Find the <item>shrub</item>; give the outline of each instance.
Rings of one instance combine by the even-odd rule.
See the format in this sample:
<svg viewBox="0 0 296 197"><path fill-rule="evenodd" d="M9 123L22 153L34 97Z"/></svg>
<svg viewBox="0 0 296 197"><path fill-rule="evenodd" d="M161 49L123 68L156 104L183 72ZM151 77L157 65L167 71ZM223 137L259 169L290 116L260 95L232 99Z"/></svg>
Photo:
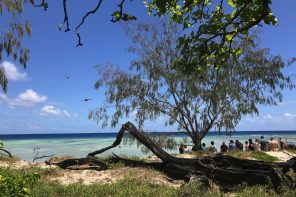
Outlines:
<svg viewBox="0 0 296 197"><path fill-rule="evenodd" d="M8 197L12 196L17 197L22 197L29 196L31 188L35 185L40 177L40 175L36 173L32 174L26 174L22 175L18 174L14 174L8 169L1 169L0 167L0 192L1 196Z"/></svg>

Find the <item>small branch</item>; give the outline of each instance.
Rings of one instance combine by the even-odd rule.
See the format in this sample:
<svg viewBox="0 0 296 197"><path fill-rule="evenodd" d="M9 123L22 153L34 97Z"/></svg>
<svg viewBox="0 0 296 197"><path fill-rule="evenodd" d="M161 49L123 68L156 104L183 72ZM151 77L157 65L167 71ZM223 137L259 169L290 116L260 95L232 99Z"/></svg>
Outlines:
<svg viewBox="0 0 296 197"><path fill-rule="evenodd" d="M99 0L99 1L96 7L92 10L86 13L83 17L81 22L77 25L75 29L76 29L76 33L77 32L79 28L80 28L82 24L84 24L86 18L91 14L95 14L100 7L102 3L103 0Z"/></svg>
<svg viewBox="0 0 296 197"><path fill-rule="evenodd" d="M38 159L46 158L54 156L56 154L51 154L53 155L49 155L37 156L33 158L33 162Z"/></svg>
<svg viewBox="0 0 296 197"><path fill-rule="evenodd" d="M63 32L67 32L70 31L69 24L68 14L67 12L66 1L68 0L63 0L64 17L64 19L63 23L59 25L59 28L60 32L61 30L64 25L65 23L66 25L66 30Z"/></svg>
<svg viewBox="0 0 296 197"><path fill-rule="evenodd" d="M76 47L83 46L83 43L81 42L81 38L79 33L76 33L76 34L78 38L78 42L76 46Z"/></svg>
<svg viewBox="0 0 296 197"><path fill-rule="evenodd" d="M91 14L95 14L100 7L102 3L103 0L99 0L99 1L96 7L92 10L86 13L83 17L80 23L76 26L75 30L78 38L78 45L77 43L76 47L83 46L83 42L82 44L81 39L79 32L78 34L78 29L83 25L87 17Z"/></svg>
<svg viewBox="0 0 296 197"><path fill-rule="evenodd" d="M2 151L8 154L9 157L13 157L11 153L5 149L4 148L0 148L0 151Z"/></svg>

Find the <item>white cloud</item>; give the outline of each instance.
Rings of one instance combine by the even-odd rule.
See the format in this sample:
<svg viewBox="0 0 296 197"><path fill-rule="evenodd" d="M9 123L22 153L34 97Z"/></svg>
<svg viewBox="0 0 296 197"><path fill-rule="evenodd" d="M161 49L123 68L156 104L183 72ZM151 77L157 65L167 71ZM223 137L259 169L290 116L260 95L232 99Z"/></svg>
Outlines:
<svg viewBox="0 0 296 197"><path fill-rule="evenodd" d="M17 99L21 101L26 102L39 103L44 101L47 100L47 97L43 95L40 95L31 89L27 89L26 91L20 94L19 95Z"/></svg>
<svg viewBox="0 0 296 197"><path fill-rule="evenodd" d="M24 107L30 107L35 105L35 104L43 102L47 100L47 96L38 94L38 93L31 89L28 89L23 92L19 94L16 98L12 99L8 98L6 95L2 94L0 96L0 103L5 103L10 107L14 108L19 106Z"/></svg>
<svg viewBox="0 0 296 197"><path fill-rule="evenodd" d="M296 118L296 114L286 113L284 113L284 117L289 118Z"/></svg>
<svg viewBox="0 0 296 197"><path fill-rule="evenodd" d="M69 117L69 118L73 117L76 118L79 116L75 113L71 113L66 110L62 110L52 105L47 105L43 107L42 107L40 111L41 111L40 115L45 116L51 115L52 116Z"/></svg>
<svg viewBox="0 0 296 197"><path fill-rule="evenodd" d="M25 80L29 79L27 77L27 73L18 71L17 67L12 63L8 61L4 61L0 66L4 68L5 74L8 80L17 81L21 80Z"/></svg>

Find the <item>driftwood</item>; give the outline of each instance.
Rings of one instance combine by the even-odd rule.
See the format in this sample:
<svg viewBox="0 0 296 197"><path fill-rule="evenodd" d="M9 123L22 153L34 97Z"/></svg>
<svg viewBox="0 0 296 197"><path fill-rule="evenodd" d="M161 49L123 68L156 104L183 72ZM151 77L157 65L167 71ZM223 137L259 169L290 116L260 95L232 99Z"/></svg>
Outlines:
<svg viewBox="0 0 296 197"><path fill-rule="evenodd" d="M289 187L296 187L291 178L285 173L292 169L296 172L296 157L286 162L278 163L271 163L244 159L240 159L220 154L214 157L204 157L197 159L178 158L169 154L161 148L154 142L143 132L138 131L132 123L128 122L122 126L114 142L111 146L89 153L88 158L104 152L119 145L121 142L125 131L127 131L140 142L152 151L157 157L163 161L163 166L172 167L184 172L183 174L188 174L195 175L200 178L210 180L218 184L221 188L226 190L238 185L243 184L251 186L259 184L261 185L270 184L275 188L279 188L281 185L285 185Z"/></svg>
<svg viewBox="0 0 296 197"><path fill-rule="evenodd" d="M45 158L49 158L54 156L56 154L53 154L49 155L45 155L39 156L35 156L32 161L34 162L35 161L39 159Z"/></svg>
<svg viewBox="0 0 296 197"><path fill-rule="evenodd" d="M0 151L5 152L9 157L13 157L11 153L5 149L4 148L0 148Z"/></svg>
<svg viewBox="0 0 296 197"><path fill-rule="evenodd" d="M71 159L67 159L62 161L56 162L58 161L54 161L54 158L52 158L44 162L48 165L55 165L61 167L59 168L75 170L90 169L99 170L103 170L107 169L107 164L104 162L98 159L94 158L85 158Z"/></svg>

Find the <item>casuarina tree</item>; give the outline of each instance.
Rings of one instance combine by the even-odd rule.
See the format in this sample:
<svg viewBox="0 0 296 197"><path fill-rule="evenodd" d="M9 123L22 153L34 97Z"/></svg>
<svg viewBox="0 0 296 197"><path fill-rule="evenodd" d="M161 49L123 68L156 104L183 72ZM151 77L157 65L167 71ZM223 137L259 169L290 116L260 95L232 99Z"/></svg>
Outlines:
<svg viewBox="0 0 296 197"><path fill-rule="evenodd" d="M112 127L117 125L120 119L133 113L140 127L147 121L153 121L163 115L166 117L164 125L178 125L179 130L185 131L195 146L200 146L202 138L212 129L232 131L244 115L259 113L258 105L275 105L283 99L281 91L285 88L294 88L290 77L284 74L283 70L287 65L280 56L272 56L269 49L259 48L258 43L252 41L257 38L255 33L251 38L234 42L233 48L237 47L243 49L239 56L233 56L218 69L213 67L188 74L175 69L175 63L182 59L182 53L176 49L178 30L174 25L164 25L140 24L133 28L127 28L127 34L134 44L129 48L130 52L136 54L138 58L131 62L128 72L111 65L98 67L99 73L99 79L95 85L96 90L102 87L106 88L106 100L108 104L91 111L89 117L96 120L102 120L105 127L110 122Z"/></svg>

